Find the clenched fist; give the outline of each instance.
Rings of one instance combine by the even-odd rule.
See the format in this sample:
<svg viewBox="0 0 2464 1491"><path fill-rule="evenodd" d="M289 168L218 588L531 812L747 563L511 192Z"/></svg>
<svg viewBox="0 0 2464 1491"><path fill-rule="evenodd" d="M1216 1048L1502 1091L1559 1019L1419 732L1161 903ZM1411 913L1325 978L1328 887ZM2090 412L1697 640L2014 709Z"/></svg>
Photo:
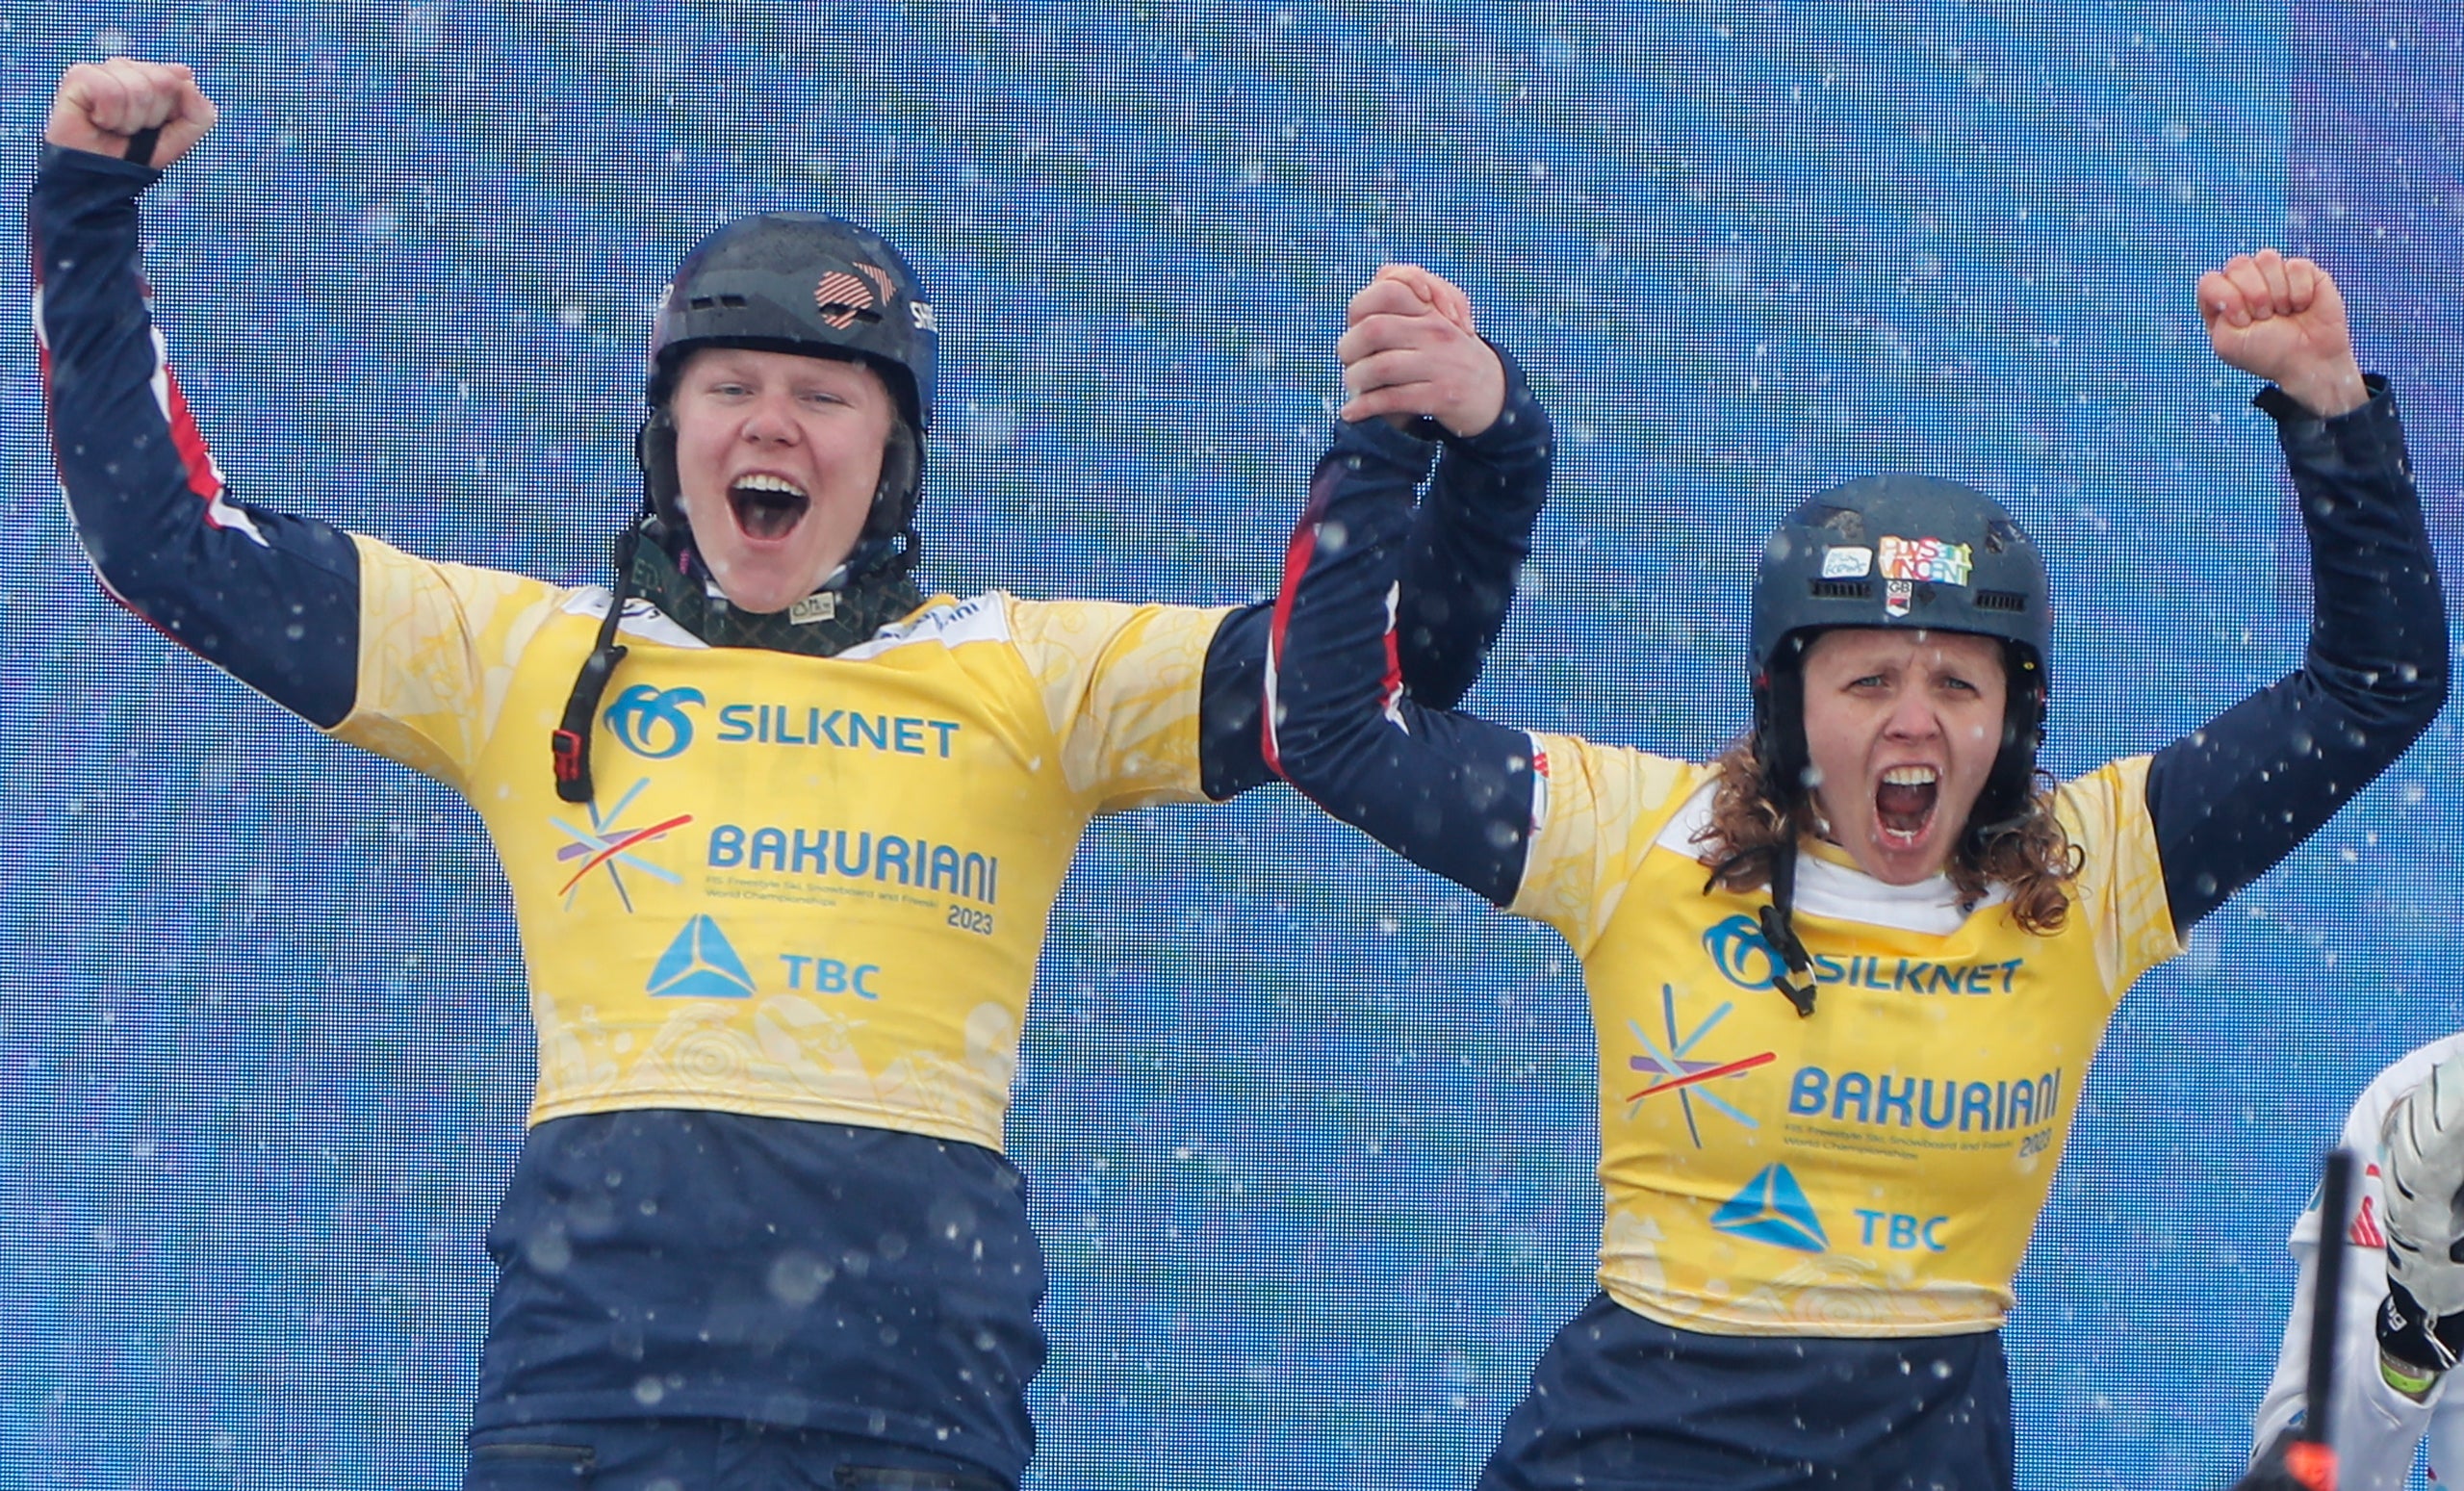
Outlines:
<svg viewBox="0 0 2464 1491"><path fill-rule="evenodd" d="M132 141L147 130L159 131L144 166L165 169L188 154L215 124L218 112L198 87L191 67L181 64L159 64L119 57L103 64L79 64L68 68L58 85L45 133L45 140L58 146L125 159Z"/></svg>
<svg viewBox="0 0 2464 1491"><path fill-rule="evenodd" d="M2332 418L2362 406L2369 398L2353 349L2341 295L2327 271L2307 258L2286 257L2272 247L2253 255L2235 255L2220 269L2202 275L2198 287L2199 308L2218 356L2232 368L2272 382L2319 418Z"/></svg>
<svg viewBox="0 0 2464 1491"><path fill-rule="evenodd" d="M1468 297L1450 282L1416 265L1388 265L1351 298L1348 314L1348 327L1337 346L1348 398L1339 417L1354 422L1380 415L1401 426L1420 417L1430 418L1460 438L1485 431L1502 414L1505 391L1503 368L1497 354L1476 333Z"/></svg>

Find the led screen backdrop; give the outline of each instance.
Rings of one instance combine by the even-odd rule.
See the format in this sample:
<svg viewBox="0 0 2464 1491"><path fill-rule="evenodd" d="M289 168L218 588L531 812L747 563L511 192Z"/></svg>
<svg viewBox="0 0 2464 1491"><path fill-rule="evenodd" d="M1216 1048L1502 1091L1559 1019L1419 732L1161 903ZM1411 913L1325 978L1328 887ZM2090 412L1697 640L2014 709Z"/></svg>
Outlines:
<svg viewBox="0 0 2464 1491"><path fill-rule="evenodd" d="M1562 475L1516 618L1475 704L1495 717L1672 752L1711 753L1744 721L1742 630L1751 560L1776 513L1815 485L1881 466L1954 475L2002 495L2050 550L2061 604L2053 764L2069 771L2162 743L2295 662L2308 605L2297 526L2249 385L2208 358L2189 294L2198 269L2265 241L2316 248L2346 278L2369 363L2398 377L2440 541L2457 553L2464 45L2441 5L1741 3L1152 7L666 0L584 9L458 0L220 0L192 9L0 0L0 194L13 241L45 99L62 66L119 50L192 61L226 113L221 130L150 198L151 275L192 397L242 498L297 507L432 554L587 580L630 503L643 335L665 268L708 225L760 206L822 207L871 220L909 247L941 307L946 383L927 498L928 575L946 589L1229 602L1264 595L1326 420L1344 298L1384 259L1412 258L1458 277L1558 417ZM532 1066L507 901L474 817L441 788L322 741L109 607L77 558L43 451L21 255L0 267L0 703L9 786L0 812L0 1486L448 1486L457 1474L488 1274L479 1238L511 1163ZM1226 810L1154 811L1098 829L1055 916L1010 1133L1054 1268L1036 1485L1464 1486L1551 1331L1587 1297L1598 1215L1589 1021L1563 946L1379 854L1275 788ZM2221 1486L2235 1471L2291 1284L2280 1246L2342 1108L2383 1062L2463 1020L2457 735L2448 726L2139 989L2096 1067L2013 1327L2026 1480L2037 1486Z"/></svg>

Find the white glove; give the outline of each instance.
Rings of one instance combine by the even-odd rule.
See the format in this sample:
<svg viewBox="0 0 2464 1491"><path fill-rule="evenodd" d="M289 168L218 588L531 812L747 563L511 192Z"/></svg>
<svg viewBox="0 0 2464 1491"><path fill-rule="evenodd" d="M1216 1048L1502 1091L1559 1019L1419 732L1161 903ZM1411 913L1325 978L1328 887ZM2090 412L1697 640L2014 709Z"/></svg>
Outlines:
<svg viewBox="0 0 2464 1491"><path fill-rule="evenodd" d="M2381 1136L2386 1265L2394 1312L2382 1312L2381 1343L2389 1345L2386 1313L2402 1315L2442 1369L2455 1366L2457 1341L2447 1339L2464 1333L2464 1054L2444 1061L2391 1108Z"/></svg>

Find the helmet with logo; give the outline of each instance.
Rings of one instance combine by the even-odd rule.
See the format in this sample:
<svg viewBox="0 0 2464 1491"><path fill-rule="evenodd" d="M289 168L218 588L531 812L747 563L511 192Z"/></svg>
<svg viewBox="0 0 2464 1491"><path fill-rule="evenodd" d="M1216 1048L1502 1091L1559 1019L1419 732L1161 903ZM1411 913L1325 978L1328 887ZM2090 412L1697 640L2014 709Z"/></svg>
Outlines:
<svg viewBox="0 0 2464 1491"><path fill-rule="evenodd" d="M1754 591L1752 628L1758 745L1772 785L1793 799L1807 764L1798 669L1805 649L1820 631L1842 628L1901 628L1983 635L2004 642L2011 684L2003 746L1976 810L1978 823L1992 823L2022 809L2029 795L2043 727L2052 622L2046 570L2040 550L2010 514L1989 496L1959 483L1908 475L1886 475L1853 480L1810 497L1785 517L1764 547Z"/></svg>
<svg viewBox="0 0 2464 1491"><path fill-rule="evenodd" d="M1812 496L1786 516L1764 547L1754 590L1751 639L1754 661L1755 742L1764 798L1792 815L1807 799L1810 757L1804 727L1803 656L1814 638L1826 630L1846 628L1907 629L1983 635L2002 642L2009 683L2002 744L1966 826L1972 839L2014 822L2029 810L2045 714L2052 618L2046 569L2034 541L1993 499L1962 484L1913 476L1886 475L1855 480ZM1796 854L1791 847L1771 859L1771 903L1759 916L1764 939L1782 962L1774 982L1804 1015L1813 1013L1811 964L1791 923Z"/></svg>
<svg viewBox="0 0 2464 1491"><path fill-rule="evenodd" d="M681 530L673 428L668 406L684 360L705 347L741 347L860 361L879 373L899 409L865 537L887 540L909 531L920 487L924 433L931 428L937 363L936 317L920 280L904 256L883 237L846 219L807 212L770 212L738 219L706 235L682 260L663 295L651 338L648 398L653 410L637 446L652 506L661 519Z"/></svg>

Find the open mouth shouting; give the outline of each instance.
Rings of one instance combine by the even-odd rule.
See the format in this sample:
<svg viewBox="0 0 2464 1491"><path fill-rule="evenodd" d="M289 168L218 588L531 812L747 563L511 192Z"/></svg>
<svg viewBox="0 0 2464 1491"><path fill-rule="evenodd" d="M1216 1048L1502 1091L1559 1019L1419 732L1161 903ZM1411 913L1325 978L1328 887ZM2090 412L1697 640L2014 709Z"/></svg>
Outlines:
<svg viewBox="0 0 2464 1491"><path fill-rule="evenodd" d="M1936 815L1939 798L1939 772L1932 765L1903 765L1885 769L1874 794L1876 826L1883 842L1891 849L1912 849L1922 841Z"/></svg>
<svg viewBox="0 0 2464 1491"><path fill-rule="evenodd" d="M900 411L881 376L868 365L817 356L724 347L698 349L684 362L669 410L675 426L678 498L709 578L735 609L763 616L786 610L823 585L859 544L879 483L881 465Z"/></svg>
<svg viewBox="0 0 2464 1491"><path fill-rule="evenodd" d="M785 477L768 473L751 473L737 478L728 488L728 501L740 533L756 541L779 542L790 535L811 506L810 497L803 487Z"/></svg>

